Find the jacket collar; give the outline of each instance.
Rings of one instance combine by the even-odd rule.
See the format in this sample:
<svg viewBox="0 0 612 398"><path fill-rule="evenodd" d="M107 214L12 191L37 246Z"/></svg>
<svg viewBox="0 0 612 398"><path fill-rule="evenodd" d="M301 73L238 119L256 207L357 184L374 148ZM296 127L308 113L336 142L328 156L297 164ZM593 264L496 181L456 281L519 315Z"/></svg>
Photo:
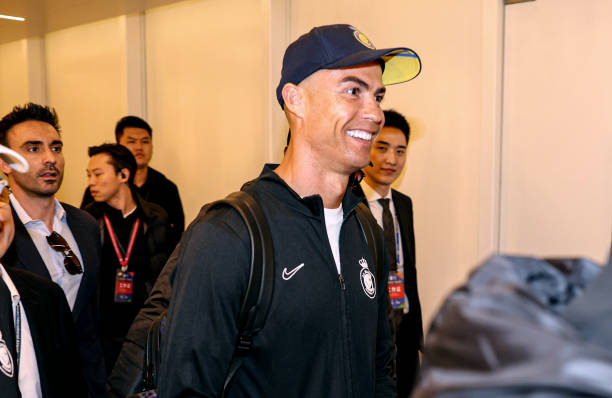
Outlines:
<svg viewBox="0 0 612 398"><path fill-rule="evenodd" d="M306 216L319 219L323 219L323 204L321 196L317 194L312 195L302 198L274 171L279 164L266 164L259 176L252 186L247 189L249 190L253 189L264 193L268 193L278 198L296 211ZM348 187L343 197L342 204L344 219L362 202L361 198L355 195Z"/></svg>
<svg viewBox="0 0 612 398"><path fill-rule="evenodd" d="M115 209L110 206L105 202L96 202L94 201L87 205L84 209L91 214L94 218L98 219L102 218L104 213L111 213L120 212L120 210ZM131 187L131 192L134 200L136 204L136 209L135 211L139 218L143 218L147 223L152 217L148 207L143 204L144 200L141 196L137 191L137 190Z"/></svg>

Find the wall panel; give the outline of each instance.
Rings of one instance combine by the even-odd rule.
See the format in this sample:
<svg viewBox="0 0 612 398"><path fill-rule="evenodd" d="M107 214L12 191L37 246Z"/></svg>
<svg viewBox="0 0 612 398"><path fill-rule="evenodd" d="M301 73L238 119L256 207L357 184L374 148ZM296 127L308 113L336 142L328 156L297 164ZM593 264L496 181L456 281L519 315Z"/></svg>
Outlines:
<svg viewBox="0 0 612 398"><path fill-rule="evenodd" d="M27 44L27 40L20 40L0 45L0 76L0 118L11 111L12 107L18 104L22 104L28 102L28 79Z"/></svg>
<svg viewBox="0 0 612 398"><path fill-rule="evenodd" d="M119 17L51 33L46 36L46 56L48 103L57 110L62 128L66 163L66 170L63 184L59 194L60 199L72 204L78 206L87 183L85 171L89 160L87 153L88 146L114 141L114 124L126 112L125 49L125 17Z"/></svg>
<svg viewBox="0 0 612 398"><path fill-rule="evenodd" d="M268 154L268 65L267 6L261 1L210 0L204 1L185 2L149 11L146 15L146 40L148 115L154 131L154 150L153 165L177 183L184 205L187 224L193 219L203 204L239 189L242 183L257 176Z"/></svg>
<svg viewBox="0 0 612 398"><path fill-rule="evenodd" d="M506 252L544 256L587 256L604 264L609 254L612 222L612 97L612 58L610 50L612 3L602 0L585 2L577 0L539 0L507 7L503 139L502 215L501 248Z"/></svg>

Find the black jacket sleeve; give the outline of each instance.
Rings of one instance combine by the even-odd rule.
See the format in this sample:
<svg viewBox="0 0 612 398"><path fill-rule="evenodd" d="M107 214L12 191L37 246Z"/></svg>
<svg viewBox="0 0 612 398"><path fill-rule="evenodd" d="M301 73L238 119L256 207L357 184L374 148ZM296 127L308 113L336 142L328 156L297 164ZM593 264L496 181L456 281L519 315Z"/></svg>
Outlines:
<svg viewBox="0 0 612 398"><path fill-rule="evenodd" d="M234 350L238 331L237 322L243 295L248 284L250 257L250 242L246 228L237 213L228 209L220 209L208 213L194 222L185 233L182 240L172 286L173 290L168 316L166 337L162 339L162 361L159 386L159 395L169 397L217 397L222 390L224 381Z"/></svg>

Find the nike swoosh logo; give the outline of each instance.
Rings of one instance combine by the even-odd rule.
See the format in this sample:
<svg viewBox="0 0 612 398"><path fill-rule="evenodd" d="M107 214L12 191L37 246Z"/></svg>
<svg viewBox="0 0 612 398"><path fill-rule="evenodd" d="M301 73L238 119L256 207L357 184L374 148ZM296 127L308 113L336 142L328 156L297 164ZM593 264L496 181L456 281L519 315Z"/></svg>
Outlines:
<svg viewBox="0 0 612 398"><path fill-rule="evenodd" d="M288 271L286 267L283 269L282 273L282 277L284 280L288 280L292 278L305 264L303 263L294 268L290 271Z"/></svg>

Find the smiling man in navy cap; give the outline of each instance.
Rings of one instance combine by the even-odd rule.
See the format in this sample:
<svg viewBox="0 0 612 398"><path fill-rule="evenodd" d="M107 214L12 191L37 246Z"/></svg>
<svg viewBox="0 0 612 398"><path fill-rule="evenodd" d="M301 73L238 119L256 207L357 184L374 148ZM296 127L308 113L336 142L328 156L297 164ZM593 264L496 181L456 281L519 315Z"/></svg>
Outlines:
<svg viewBox="0 0 612 398"><path fill-rule="evenodd" d="M274 251L274 291L265 327L253 339L251 352L242 359L226 397L394 397L396 390L391 378L392 342L386 312L387 269L383 270L384 279L377 280L373 262L355 210L361 200L346 189L350 175L368 163L371 145L385 122L381 107L386 85L411 80L421 71L417 54L406 48L376 49L364 34L348 24L316 27L292 43L285 52L281 79L276 94L289 122L292 138L281 165L265 165L260 177L247 189L262 208L270 226ZM196 219L184 236L174 279L160 375L160 397L220 396L235 348L241 302L248 285L250 258L250 241L246 227L235 211L221 208Z"/></svg>

